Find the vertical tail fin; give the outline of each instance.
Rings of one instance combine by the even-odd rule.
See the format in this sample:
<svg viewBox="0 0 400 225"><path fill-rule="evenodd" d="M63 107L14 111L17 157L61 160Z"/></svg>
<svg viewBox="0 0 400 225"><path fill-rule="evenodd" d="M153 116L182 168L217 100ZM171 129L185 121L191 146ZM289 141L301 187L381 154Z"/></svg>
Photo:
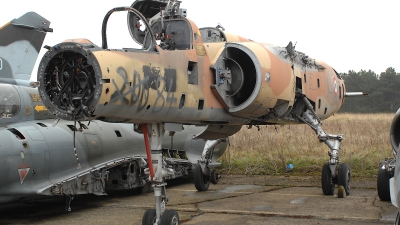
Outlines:
<svg viewBox="0 0 400 225"><path fill-rule="evenodd" d="M0 27L0 83L5 83L29 86L31 74L40 50L47 32L52 32L53 30L49 27L51 22L34 12L29 12L18 18L11 21Z"/></svg>

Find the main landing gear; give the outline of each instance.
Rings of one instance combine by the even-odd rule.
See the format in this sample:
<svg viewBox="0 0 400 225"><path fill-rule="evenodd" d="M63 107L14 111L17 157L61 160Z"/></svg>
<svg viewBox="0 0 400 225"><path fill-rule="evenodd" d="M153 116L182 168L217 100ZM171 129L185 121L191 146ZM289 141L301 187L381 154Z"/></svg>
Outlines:
<svg viewBox="0 0 400 225"><path fill-rule="evenodd" d="M162 138L164 134L164 126L161 124L141 124L141 128L143 133L148 161L148 170L145 172L148 172L150 176L150 180L153 184L152 186L154 190L155 201L155 205L156 209L150 209L146 210L143 216L142 221L142 225L179 225L179 216L176 210L166 210L166 205L168 201L166 193L166 187L167 183L165 183L166 178L173 175L174 171L170 169L166 168L166 165L163 160L162 155L162 150L161 146L162 142Z"/></svg>
<svg viewBox="0 0 400 225"><path fill-rule="evenodd" d="M211 170L209 166L212 160L212 156L214 151L214 147L220 143L222 139L217 139L219 140L215 140L207 142L202 154L201 158L195 166L194 175L194 182L195 186L198 191L207 191L211 183L216 185L221 177L217 170L213 169Z"/></svg>
<svg viewBox="0 0 400 225"><path fill-rule="evenodd" d="M377 180L377 187L378 195L382 202L383 201L389 201L391 200L390 191L390 185L389 183L391 178L394 177L396 159L394 158L386 158L385 160L379 163L378 175ZM394 156L396 157L396 152L394 152Z"/></svg>
<svg viewBox="0 0 400 225"><path fill-rule="evenodd" d="M324 142L330 149L330 152L328 154L330 158L329 161L324 164L322 171L321 182L322 186L322 190L325 195L333 195L334 193L335 185L339 186L338 191L338 196L343 198L344 194L349 195L350 193L350 189L351 173L349 165L345 163L340 163L339 159L340 147L343 135L334 135L325 133L322 129L322 123L321 121L313 109L313 107L307 98L304 96L301 97L306 108L301 117L296 114L294 116L299 120L309 125L316 133L320 142Z"/></svg>

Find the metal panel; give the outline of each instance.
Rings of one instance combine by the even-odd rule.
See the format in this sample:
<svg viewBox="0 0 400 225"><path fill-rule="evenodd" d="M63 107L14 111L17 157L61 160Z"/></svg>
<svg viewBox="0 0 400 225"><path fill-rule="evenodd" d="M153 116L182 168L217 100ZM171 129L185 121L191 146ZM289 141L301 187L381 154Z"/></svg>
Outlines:
<svg viewBox="0 0 400 225"><path fill-rule="evenodd" d="M97 157L103 154L103 151L100 140L97 134L93 134L85 133L84 136L88 144L88 157L91 158Z"/></svg>

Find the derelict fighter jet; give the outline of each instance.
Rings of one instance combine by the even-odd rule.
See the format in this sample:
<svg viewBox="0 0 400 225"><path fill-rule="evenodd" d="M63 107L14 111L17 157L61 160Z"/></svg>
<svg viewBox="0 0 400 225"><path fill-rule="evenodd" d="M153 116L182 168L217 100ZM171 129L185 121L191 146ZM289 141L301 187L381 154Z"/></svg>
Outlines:
<svg viewBox="0 0 400 225"><path fill-rule="evenodd" d="M336 184L344 187L345 192L349 195L350 169L348 165L339 161L340 146L343 136L326 133L322 128L322 120L328 118L339 110L346 96L362 94L346 93L344 81L332 67L321 61L311 58L299 51L290 43L285 47L281 47L260 43L226 32L220 27L198 28L194 22L186 17L187 10L180 8L180 1L146 0L137 0L129 7L114 8L107 13L102 24L102 45L98 46L85 39L74 39L49 47L38 68L39 92L47 109L59 118L73 121L98 120L115 123L130 123L141 124L136 130L144 133L147 152L152 158L149 162L149 176L154 185L156 209L146 211L142 224L163 224L178 223L179 217L175 210L166 210L165 179L166 169L162 164L161 144L164 131L167 127L178 132L182 124L208 125L207 130L198 138L215 139L229 136L239 131L242 125L307 124L316 132L319 141L324 143L330 148L329 159L322 169L322 188L325 195L332 195ZM140 48L109 49L107 39L107 23L110 16L116 11L128 11L128 28L134 41L140 44ZM196 167L199 176L195 176L197 190L206 190L208 185L201 185L214 177L204 157Z"/></svg>
<svg viewBox="0 0 400 225"><path fill-rule="evenodd" d="M113 190L141 188L148 184L148 177L144 172L148 169L147 158L142 135L135 132L132 124L117 124L95 121L75 124L70 121L60 121L54 126L55 115L49 113L44 106L36 88L24 86L30 81L30 71L26 70L27 74L22 81L17 79L13 69L0 73L0 175L2 179L0 186L0 204L14 202L22 199L55 196L65 196L67 200L66 210L70 210L70 203L74 196L84 194L106 195L106 191ZM192 173L195 165L203 152L213 147L214 154L209 162L211 166L217 167L221 164L214 161L223 154L228 144L227 139L210 141L192 138L206 130L205 126L185 126L184 131L174 135L165 135L162 148L168 179L178 178ZM18 19L14 20L14 24L8 26L18 26L9 28L3 26L7 31L7 38L3 38L5 33L0 29L0 45L5 46L2 50L2 62L7 62L7 65L15 65L24 57L24 62L20 66L33 65L38 54L27 57L19 52L25 52L30 43L42 44L45 35L31 35L38 32L28 24L22 23L38 24L45 20L47 26L51 23L35 13L31 12ZM4 44L4 40L24 40L25 36L32 37L28 42L22 41L13 44L12 48ZM18 33L19 26L28 31ZM30 20L20 20L30 14Z"/></svg>

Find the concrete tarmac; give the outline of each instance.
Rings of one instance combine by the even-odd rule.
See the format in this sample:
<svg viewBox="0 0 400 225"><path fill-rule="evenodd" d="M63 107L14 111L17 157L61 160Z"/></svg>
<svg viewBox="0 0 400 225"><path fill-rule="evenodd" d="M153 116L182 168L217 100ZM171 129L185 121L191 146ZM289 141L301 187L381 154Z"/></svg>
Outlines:
<svg viewBox="0 0 400 225"><path fill-rule="evenodd" d="M167 195L170 200L166 208L177 210L182 224L189 225L252 224L294 224L298 225L307 224L353 224L393 224L397 210L390 202L380 201L377 195L376 186L376 180L359 180L352 181L351 195L338 199L336 191L334 196L323 196L318 177L238 176L228 175L223 178L218 185L211 185L209 190L205 192L197 192L190 179L181 179L168 182ZM118 191L105 196L84 195L75 197L71 204L72 212L65 212L65 202L63 198L54 198L42 200L33 200L7 205L0 206L0 224L123 224L141 224L142 216L146 209L154 207L154 193L139 194L134 191Z"/></svg>

